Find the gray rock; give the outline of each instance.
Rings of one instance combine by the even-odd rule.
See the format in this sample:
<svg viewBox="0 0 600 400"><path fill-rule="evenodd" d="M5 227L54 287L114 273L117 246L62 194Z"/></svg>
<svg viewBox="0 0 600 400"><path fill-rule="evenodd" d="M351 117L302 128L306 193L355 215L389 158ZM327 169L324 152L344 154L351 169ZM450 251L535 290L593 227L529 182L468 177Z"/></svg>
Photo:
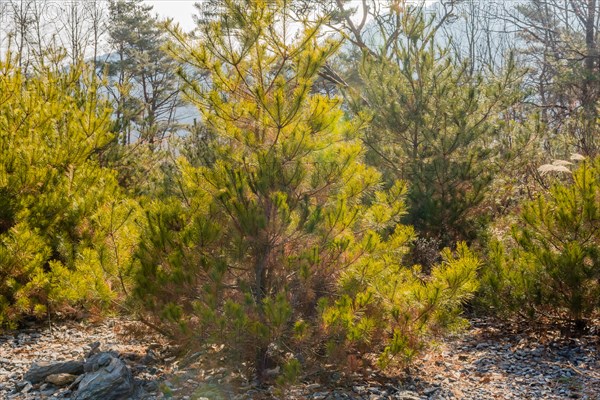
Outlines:
<svg viewBox="0 0 600 400"><path fill-rule="evenodd" d="M150 393L158 391L160 387L157 381L147 381L142 384L142 388L147 392L151 392Z"/></svg>
<svg viewBox="0 0 600 400"><path fill-rule="evenodd" d="M439 390L440 390L440 387L429 387L424 389L423 394L426 396L430 396L432 395Z"/></svg>
<svg viewBox="0 0 600 400"><path fill-rule="evenodd" d="M96 341L96 342L91 343L88 345L89 349L86 355L86 358L90 358L101 351L99 350L100 346L100 342Z"/></svg>
<svg viewBox="0 0 600 400"><path fill-rule="evenodd" d="M112 353L106 352L96 354L86 362L85 367L86 373L81 380L78 389L74 394L72 400L91 400L95 399L114 400L124 400L130 398L134 390L134 382L130 371L125 364Z"/></svg>
<svg viewBox="0 0 600 400"><path fill-rule="evenodd" d="M27 373L24 375L23 380L36 384L44 381L48 376L58 374L67 374L78 375L84 372L83 362L79 361L66 361L68 362L52 363L34 363Z"/></svg>
<svg viewBox="0 0 600 400"><path fill-rule="evenodd" d="M400 400L421 400L420 396L416 393L411 391L402 391L395 394L394 398Z"/></svg>
<svg viewBox="0 0 600 400"><path fill-rule="evenodd" d="M32 384L28 382L21 390L20 393L26 394L27 393L33 388Z"/></svg>
<svg viewBox="0 0 600 400"><path fill-rule="evenodd" d="M52 388L53 389L47 389L40 391L40 395L44 396L42 398L46 397L50 397L56 393L56 389Z"/></svg>
<svg viewBox="0 0 600 400"><path fill-rule="evenodd" d="M360 386L356 385L358 386L353 386L353 391L356 393L361 394L366 392L366 387L364 386Z"/></svg>
<svg viewBox="0 0 600 400"><path fill-rule="evenodd" d="M83 379L84 375L79 375L76 380L69 385L68 390L72 391L76 389L81 381Z"/></svg>
<svg viewBox="0 0 600 400"><path fill-rule="evenodd" d="M85 363L83 367L85 373L95 372L101 368L109 365L114 358L118 359L119 356L118 353L112 351L103 352L97 353L88 358Z"/></svg>

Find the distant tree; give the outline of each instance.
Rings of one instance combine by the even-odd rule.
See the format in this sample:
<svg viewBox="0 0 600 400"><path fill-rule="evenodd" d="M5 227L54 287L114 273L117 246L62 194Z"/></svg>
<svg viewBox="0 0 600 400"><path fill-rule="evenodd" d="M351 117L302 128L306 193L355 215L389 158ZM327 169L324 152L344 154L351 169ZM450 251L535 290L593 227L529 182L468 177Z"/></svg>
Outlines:
<svg viewBox="0 0 600 400"><path fill-rule="evenodd" d="M94 70L97 70L99 62L98 58L103 48L102 41L106 39L106 34L107 28L106 24L107 12L107 8L104 0L92 0L84 2L84 6L88 15L90 24L90 31L91 41L93 46L91 56L94 68Z"/></svg>
<svg viewBox="0 0 600 400"><path fill-rule="evenodd" d="M176 129L176 110L180 103L177 65L162 49L166 42L165 32L156 16L151 14L152 6L144 4L142 0L110 0L109 5L108 32L111 49L110 59L107 63L112 80L109 89L115 101L115 116L116 122L115 131L119 134L119 143L128 144L137 141L159 148L162 141Z"/></svg>
<svg viewBox="0 0 600 400"><path fill-rule="evenodd" d="M32 45L35 36L41 36L42 32L38 35L35 35L34 29L37 21L38 29L41 24L40 18L36 18L35 11L40 9L39 4L32 0L11 0L3 4L3 23L1 28L6 36L5 43L17 57L19 67L24 70L28 70L30 65L35 61L33 54L35 50L34 47L42 48L44 43L38 43L38 46Z"/></svg>
<svg viewBox="0 0 600 400"><path fill-rule="evenodd" d="M530 0L518 3L509 9L510 15L508 19L516 28L521 38L520 50L530 69L528 81L535 90L532 102L540 107L544 122L552 132L553 144L553 151L561 158L573 151L593 157L598 154L600 147L598 125L598 102L600 98L600 64L599 60L600 48L600 0Z"/></svg>
<svg viewBox="0 0 600 400"><path fill-rule="evenodd" d="M79 1L57 2L46 0L6 0L1 7L3 23L0 30L3 34L2 41L5 46L10 46L13 55L18 57L21 68L30 72L32 68L42 67L49 63L57 62L75 64L89 57L96 59L103 37L103 31L104 1L95 0L83 2Z"/></svg>
<svg viewBox="0 0 600 400"><path fill-rule="evenodd" d="M506 9L512 6L502 2L478 0L474 1L457 1L446 23L440 26L439 41L445 42L448 47L452 49L453 56L457 61L469 64L468 72L472 75L476 73L488 74L497 72L501 73L506 67L512 56L518 55L519 42L515 26L506 17ZM434 2L432 6L434 11L439 11L441 7ZM521 62L517 58L517 63Z"/></svg>
<svg viewBox="0 0 600 400"><path fill-rule="evenodd" d="M60 14L53 17L57 19L53 23L55 32L53 34L57 36L55 39L61 47L65 49L70 63L75 64L81 60L91 58L92 62L96 65L101 41L105 39L106 27L105 29L106 8L105 1L99 0L93 0L89 1L73 1L61 2L60 9L51 10ZM52 5L58 8L58 3Z"/></svg>

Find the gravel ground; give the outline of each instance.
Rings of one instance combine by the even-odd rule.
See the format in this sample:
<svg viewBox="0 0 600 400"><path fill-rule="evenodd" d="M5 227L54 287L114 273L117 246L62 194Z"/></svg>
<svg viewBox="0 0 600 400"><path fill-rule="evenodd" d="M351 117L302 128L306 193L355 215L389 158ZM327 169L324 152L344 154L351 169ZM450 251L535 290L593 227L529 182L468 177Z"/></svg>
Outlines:
<svg viewBox="0 0 600 400"><path fill-rule="evenodd" d="M544 327L530 328L525 322L514 326L492 324L476 319L472 324L472 328L460 337L444 342L437 351L425 355L415 374L419 387L434 391L429 398L434 399L593 399L600 399L600 338L596 334L569 339L562 337L559 332Z"/></svg>
<svg viewBox="0 0 600 400"><path fill-rule="evenodd" d="M533 329L524 324L511 326L494 324L479 320L472 321L472 327L462 335L445 340L418 359L410 373L388 373L387 377L374 373L348 377L341 373L325 372L317 379L280 391L275 388L259 388L244 382L240 376L223 368L209 367L216 360L197 359L189 362L179 361L169 354L169 346L159 336L145 335L141 340L126 334L135 325L126 321L112 319L96 324L64 323L54 326L51 332L48 328L32 328L0 336L0 399L36 399L69 398L69 389L56 388L49 384L28 385L21 379L33 362L50 362L83 359L92 342L100 342L102 350L112 350L118 352L131 369L137 382L145 390L136 399L159 399L168 398L192 400L219 399L267 399L271 398L327 400L358 399L370 400L391 399L417 400L434 399L600 399L600 340L597 334L568 339L550 329Z"/></svg>
<svg viewBox="0 0 600 400"><path fill-rule="evenodd" d="M0 399L34 399L69 398L69 391L65 388L58 388L46 383L32 387L21 379L34 362L58 362L84 359L94 342L100 343L101 349L107 351L111 350L119 353L129 366L140 385L148 385L155 391L165 374L165 368L156 360L151 360L155 350L165 346L165 342L158 336L149 335L142 340L126 335L126 327L133 324L122 320L110 319L97 324L67 322L53 325L51 330L47 327L33 327L8 334L0 335ZM146 396L148 400L157 396Z"/></svg>

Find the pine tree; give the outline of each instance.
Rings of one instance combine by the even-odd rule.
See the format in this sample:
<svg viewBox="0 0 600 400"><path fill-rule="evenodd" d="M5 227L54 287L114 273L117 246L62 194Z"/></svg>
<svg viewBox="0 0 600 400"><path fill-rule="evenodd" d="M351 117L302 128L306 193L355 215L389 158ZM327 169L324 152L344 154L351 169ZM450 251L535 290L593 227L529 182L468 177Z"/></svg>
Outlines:
<svg viewBox="0 0 600 400"><path fill-rule="evenodd" d="M108 73L107 88L112 100L114 142L108 151L103 153L103 164L117 170L120 184L135 196L145 195L152 196L162 187L162 181L168 178L169 170L173 167L168 158L172 141L183 128L179 121L182 103L180 93L180 80L177 74L178 65L174 61L163 49L168 39L167 34L158 16L152 14L152 7L139 0L113 0L108 3L108 40L111 52L103 65Z"/></svg>
<svg viewBox="0 0 600 400"><path fill-rule="evenodd" d="M364 140L368 147L370 163L380 166L389 180L402 179L409 183L407 222L414 225L418 232L424 236L438 240L444 245L449 245L458 240L473 240L485 219L485 214L477 211L490 187L495 170L494 161L504 136L509 134L503 116L520 100L519 73L512 61L502 75L495 78L471 71L469 63L456 61L449 44L444 44L437 33L441 23L426 13L423 7L407 4L399 8L389 8L389 14L379 15L381 32L372 35L370 47L364 42L357 42L362 51L362 56L356 64L358 75L347 90L353 112L372 121Z"/></svg>
<svg viewBox="0 0 600 400"><path fill-rule="evenodd" d="M179 83L176 73L177 67L171 58L161 49L166 41L166 33L161 26L157 16L151 14L152 6L146 5L140 0L114 0L109 3L109 17L108 26L109 42L113 53L108 63L110 77L115 81L109 88L115 100L116 108L115 113L116 131L122 144L128 144L136 141L158 147L163 139L176 128L176 107L180 105L179 92Z"/></svg>
<svg viewBox="0 0 600 400"><path fill-rule="evenodd" d="M203 338L226 346L232 355L251 362L260 378L270 363L283 364L285 371L295 371L299 360L277 356L277 350L304 353L307 360L314 357L313 345L320 351L346 348L346 352L377 339L371 351L382 351L386 360L402 352L418 351L423 336L457 318L460 304L475 288L478 261L462 246L456 259L448 252L446 260L429 279L401 266L401 259L414 235L411 228L397 224L404 211L405 184L399 182L387 191L381 191L381 174L364 163L359 120L349 120L341 110L341 99L312 91L319 69L339 47L339 42L323 37L320 23L305 23L291 31L285 1L225 1L225 14L204 24L198 43L175 29L177 46L170 49L180 62L197 67L207 79L200 81L187 77L186 95L200 109L206 129L211 133L210 149L214 157L202 165L193 165L185 159L179 159L178 196L154 202L147 207L147 222L138 255L140 263L136 296L142 305L141 318L165 332L191 339Z"/></svg>
<svg viewBox="0 0 600 400"><path fill-rule="evenodd" d="M11 324L25 315L40 316L60 309L64 306L90 301L101 305L115 298L115 290L125 284L123 271L130 261L137 234L131 218L137 207L135 202L125 199L118 186L114 172L100 167L96 155L112 140L110 114L107 104L98 93L100 84L91 70L83 65L74 65L66 72L62 67L41 69L35 75L23 76L9 54L8 60L0 63L0 205L0 324Z"/></svg>
<svg viewBox="0 0 600 400"><path fill-rule="evenodd" d="M564 318L578 329L584 328L588 320L600 306L600 239L598 235L600 212L598 201L600 194L600 162L585 161L573 173L571 182L555 182L548 192L531 201L524 204L519 220L512 228L512 240L493 244L490 253L490 266L486 269L483 286L488 297L497 307L507 307L510 311L528 312L530 316L553 315L559 320Z"/></svg>

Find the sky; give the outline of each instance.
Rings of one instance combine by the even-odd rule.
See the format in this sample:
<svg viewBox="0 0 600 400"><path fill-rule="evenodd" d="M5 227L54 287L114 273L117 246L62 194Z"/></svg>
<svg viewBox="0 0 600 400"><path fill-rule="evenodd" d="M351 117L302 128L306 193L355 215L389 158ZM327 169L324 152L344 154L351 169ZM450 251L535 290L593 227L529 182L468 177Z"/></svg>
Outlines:
<svg viewBox="0 0 600 400"><path fill-rule="evenodd" d="M154 11L162 17L168 17L173 18L175 22L178 22L185 31L191 30L195 27L192 17L193 14L197 14L197 10L193 5L198 2L201 6L204 0L145 0L145 3L154 6ZM426 3L432 3L436 0L425 0ZM422 0L407 0L407 2L413 1L415 2L419 2Z"/></svg>
<svg viewBox="0 0 600 400"><path fill-rule="evenodd" d="M195 3L202 3L202 0L146 0L145 3L153 6L153 10L161 16L166 18L169 17L174 19L174 21L179 23L184 30L188 31L194 28L194 25L192 17L193 14L197 14L197 10L194 6Z"/></svg>

